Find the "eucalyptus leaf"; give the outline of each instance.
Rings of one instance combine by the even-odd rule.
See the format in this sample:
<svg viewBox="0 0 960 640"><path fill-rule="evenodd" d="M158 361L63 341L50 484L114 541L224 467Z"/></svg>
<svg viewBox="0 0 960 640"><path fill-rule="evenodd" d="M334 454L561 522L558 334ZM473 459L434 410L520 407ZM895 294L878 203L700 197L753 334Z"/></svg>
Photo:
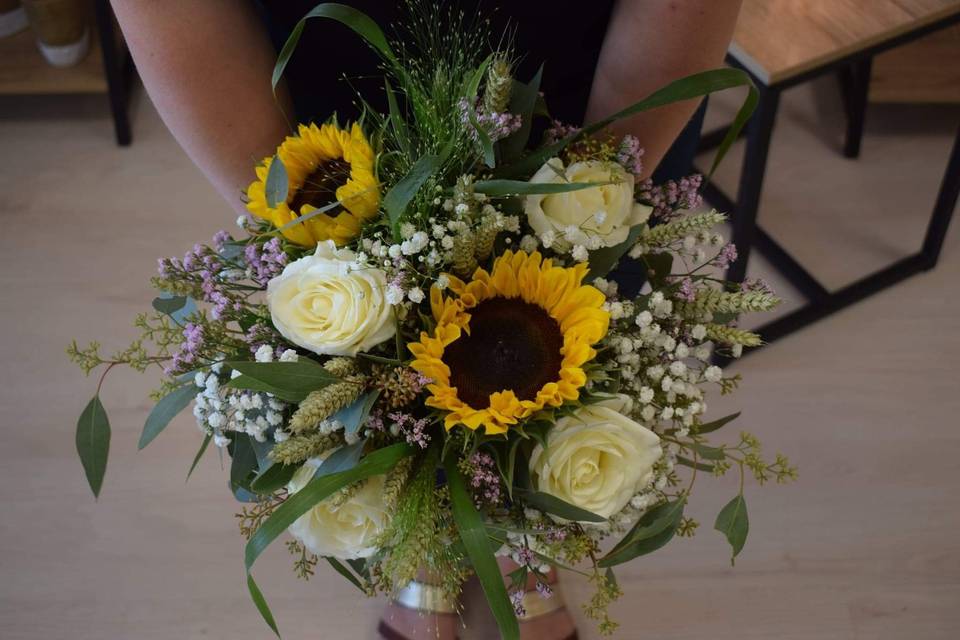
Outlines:
<svg viewBox="0 0 960 640"><path fill-rule="evenodd" d="M230 367L240 372L242 375L229 381L226 386L236 388L249 389L268 392L290 402L300 402L312 391L319 389L339 380L322 366L309 358L301 357L297 362L268 362L232 361L225 363Z"/></svg>
<svg viewBox="0 0 960 640"><path fill-rule="evenodd" d="M560 517L570 521L585 522L606 522L607 518L570 504L561 499L546 493L533 491L521 491L518 496L529 506Z"/></svg>
<svg viewBox="0 0 960 640"><path fill-rule="evenodd" d="M365 439L357 442L340 447L328 455L316 471L315 478L338 473L354 468L358 463L361 457L365 443Z"/></svg>
<svg viewBox="0 0 960 640"><path fill-rule="evenodd" d="M604 277L614 269L622 258L636 242L645 225L637 225L630 228L627 238L622 242L611 247L605 247L590 252L588 261L589 265L589 271L585 279L588 283L599 277Z"/></svg>
<svg viewBox="0 0 960 640"><path fill-rule="evenodd" d="M289 184L288 174L285 165L278 154L272 158L269 166L265 188L265 196L268 207L274 208L287 200Z"/></svg>
<svg viewBox="0 0 960 640"><path fill-rule="evenodd" d="M250 595L267 624L277 633L277 626L269 608L251 573L252 568L258 558L270 543L282 534L298 518L314 506L340 489L354 482L376 475L386 473L395 466L398 461L412 453L413 449L408 444L400 443L377 450L365 457L359 464L348 471L312 479L304 488L288 497L261 525L247 543L245 549L245 565Z"/></svg>
<svg viewBox="0 0 960 640"><path fill-rule="evenodd" d="M76 432L76 447L89 485L95 497L99 497L107 464L111 434L108 416L97 394L89 402L79 417Z"/></svg>
<svg viewBox="0 0 960 640"><path fill-rule="evenodd" d="M212 439L212 435L208 433L205 435L201 445L192 462L187 474L186 479L188 481L207 449Z"/></svg>
<svg viewBox="0 0 960 640"><path fill-rule="evenodd" d="M366 40L387 60L394 60L395 56L381 29L374 20L364 13L351 7L337 3L324 3L317 6L298 21L281 50L272 74L272 85L274 92L282 77L284 70L296 48L307 20L317 17L324 17L338 21L351 29Z"/></svg>
<svg viewBox="0 0 960 640"><path fill-rule="evenodd" d="M454 456L450 456L445 459L444 464L450 495L452 513L465 551L480 582L491 610L495 618L501 635L504 640L519 640L519 625L509 598L481 516L475 506Z"/></svg>
<svg viewBox="0 0 960 640"><path fill-rule="evenodd" d="M174 390L158 401L151 411L146 421L138 443L138 449L142 450L161 432L165 429L175 416L185 409L196 396L198 389L192 384L188 384Z"/></svg>
<svg viewBox="0 0 960 640"><path fill-rule="evenodd" d="M714 528L725 536L732 548L731 565L735 564L735 558L744 547L749 529L749 524L746 504L743 494L741 493L728 502L719 513L714 524Z"/></svg>
<svg viewBox="0 0 960 640"><path fill-rule="evenodd" d="M230 452L232 458L230 472L230 486L235 493L238 488L248 491L250 490L250 480L251 476L257 468L257 457L251 442L250 436L244 433L234 433Z"/></svg>
<svg viewBox="0 0 960 640"><path fill-rule="evenodd" d="M354 402L334 414L331 418L343 425L345 433L350 434L357 433L361 426L365 424L374 405L380 394L380 390L376 389L372 391L362 395Z"/></svg>
<svg viewBox="0 0 960 640"><path fill-rule="evenodd" d="M687 446L693 450L702 458L708 460L722 460L726 457L723 449L699 443L689 443Z"/></svg>
<svg viewBox="0 0 960 640"><path fill-rule="evenodd" d="M163 293L152 301L152 305L154 309L169 316L177 325L182 325L186 322L186 318L197 311L196 302L188 296L177 296L167 293Z"/></svg>
<svg viewBox="0 0 960 640"><path fill-rule="evenodd" d="M299 467L296 465L287 465L279 463L274 463L262 471L254 478L250 484L251 488L255 493L263 495L270 495L286 485L292 478Z"/></svg>
<svg viewBox="0 0 960 640"><path fill-rule="evenodd" d="M682 498L677 500L664 503L647 511L634 526L608 554L599 562L599 566L614 566L658 549L668 542L673 536L682 518L686 500Z"/></svg>
<svg viewBox="0 0 960 640"><path fill-rule="evenodd" d="M684 466L711 473L714 471L714 466L709 464L692 460L683 456L677 456L677 462Z"/></svg>
<svg viewBox="0 0 960 640"><path fill-rule="evenodd" d="M707 434L718 430L741 415L741 412L737 412L711 422L703 424L697 426L695 431L699 434Z"/></svg>

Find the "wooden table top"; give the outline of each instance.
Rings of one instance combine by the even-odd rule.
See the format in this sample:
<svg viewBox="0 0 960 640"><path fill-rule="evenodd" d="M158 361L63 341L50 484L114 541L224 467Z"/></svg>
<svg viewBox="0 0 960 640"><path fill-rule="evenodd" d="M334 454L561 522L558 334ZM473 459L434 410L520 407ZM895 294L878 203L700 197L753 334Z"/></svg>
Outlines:
<svg viewBox="0 0 960 640"><path fill-rule="evenodd" d="M960 0L744 0L734 37L729 53L768 86L775 84L903 34L960 13Z"/></svg>

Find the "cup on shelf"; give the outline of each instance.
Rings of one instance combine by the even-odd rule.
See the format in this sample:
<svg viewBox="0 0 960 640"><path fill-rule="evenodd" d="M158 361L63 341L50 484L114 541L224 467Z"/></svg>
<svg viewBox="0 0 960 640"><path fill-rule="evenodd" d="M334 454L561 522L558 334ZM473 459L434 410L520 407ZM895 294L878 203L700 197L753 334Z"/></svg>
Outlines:
<svg viewBox="0 0 960 640"><path fill-rule="evenodd" d="M38 47L49 64L59 67L73 66L83 60L90 48L89 5L86 0L21 0L37 39Z"/></svg>
<svg viewBox="0 0 960 640"><path fill-rule="evenodd" d="M20 0L0 0L0 38L15 34L25 29L28 25L28 19Z"/></svg>

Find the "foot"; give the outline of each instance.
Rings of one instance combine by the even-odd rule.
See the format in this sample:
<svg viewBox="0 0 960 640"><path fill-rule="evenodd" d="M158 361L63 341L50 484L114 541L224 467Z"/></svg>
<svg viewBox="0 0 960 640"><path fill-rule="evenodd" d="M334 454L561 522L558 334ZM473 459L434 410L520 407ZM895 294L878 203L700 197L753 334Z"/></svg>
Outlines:
<svg viewBox="0 0 960 640"><path fill-rule="evenodd" d="M550 612L520 621L520 640L570 640L576 638L576 629L574 620L564 605ZM518 565L508 558L502 558L498 559L502 575L506 576L517 569ZM551 569L547 576L546 583L552 587L553 594L550 599L562 597L554 587L558 579L556 569ZM525 586L526 590L536 593L537 576L529 575Z"/></svg>

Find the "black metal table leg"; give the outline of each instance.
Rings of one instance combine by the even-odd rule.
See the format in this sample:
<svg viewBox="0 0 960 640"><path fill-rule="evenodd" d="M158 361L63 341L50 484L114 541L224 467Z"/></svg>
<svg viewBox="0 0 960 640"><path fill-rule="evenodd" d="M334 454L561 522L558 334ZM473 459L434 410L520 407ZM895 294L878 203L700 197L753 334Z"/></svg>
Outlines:
<svg viewBox="0 0 960 640"><path fill-rule="evenodd" d="M865 114L867 109L869 88L872 68L872 57L866 57L850 64L843 74L845 106L847 114L847 123L843 153L846 158L857 158L860 152L864 128Z"/></svg>
<svg viewBox="0 0 960 640"><path fill-rule="evenodd" d="M732 219L732 242L738 247L739 257L728 270L727 277L732 282L742 282L745 276L751 249L755 245L756 233L756 220L761 194L768 152L781 90L774 88L766 88L761 86L758 106L748 126L747 140L738 189L735 209L731 211Z"/></svg>
<svg viewBox="0 0 960 640"><path fill-rule="evenodd" d="M127 55L121 51L117 44L112 11L108 0L97 0L95 4L95 13L102 53L117 144L121 146L130 145L132 137L128 114L128 79L125 70L128 66L126 62Z"/></svg>
<svg viewBox="0 0 960 640"><path fill-rule="evenodd" d="M921 253L925 261L924 269L932 269L937 263L948 228L955 208L960 197L960 128L958 128L946 169L935 204L933 214L929 223Z"/></svg>

